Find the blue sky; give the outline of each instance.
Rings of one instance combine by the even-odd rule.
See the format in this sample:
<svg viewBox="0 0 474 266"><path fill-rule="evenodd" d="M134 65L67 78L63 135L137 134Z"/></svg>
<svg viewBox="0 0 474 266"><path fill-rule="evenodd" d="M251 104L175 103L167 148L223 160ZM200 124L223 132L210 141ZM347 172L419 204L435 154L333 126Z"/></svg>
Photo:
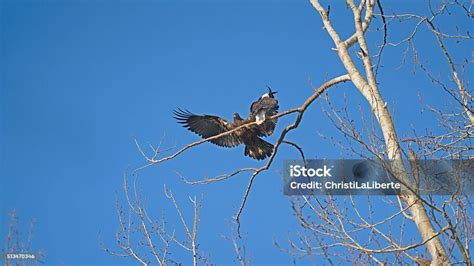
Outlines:
<svg viewBox="0 0 474 266"><path fill-rule="evenodd" d="M345 74L318 16L308 2L272 1L251 2L181 1L18 1L0 0L0 116L0 236L3 240L6 233L9 211L16 209L25 228L28 220L34 217L38 222L33 247L46 250L45 265L103 265L130 264L130 260L114 258L99 249L98 236L109 247L114 247L115 231L118 226L115 207L116 191L120 196L123 173L144 163L133 142L134 136L142 143L158 143L164 135L164 147L180 147L199 138L181 127L172 118L172 109L183 107L197 113L217 114L229 119L235 111L246 117L251 102L264 93L267 84L279 91L278 98L281 110L299 106L312 92L309 80L317 85L334 76ZM190 214L188 195L204 195L200 233L201 249L216 263L234 263L232 245L221 236L228 235L232 217L240 204L249 176L243 174L221 183L204 186L184 185L175 174L175 170L191 179L214 176L245 166L258 166L262 164L243 156L243 147L226 150L207 143L188 151L174 160L141 172L140 181L150 213L158 216L163 209L169 216L169 222L179 228L173 209L163 194L163 183L172 190L184 209ZM280 174L284 160L299 158L294 150L284 147L271 170L257 178L242 217L242 229L254 263L292 263L292 258L271 245L274 238L284 243L288 234L297 231L299 227L291 212L288 198L283 195ZM422 130L436 126L436 119L420 111L419 92L426 103L449 107L446 94L431 84L424 75L413 74L411 62L399 69L403 48L386 49L379 80L382 93L394 115L399 137L409 136L412 127ZM318 132L336 138L341 138L322 111L318 100L310 109L299 129L289 135L289 139L301 143L308 158L339 158L348 156L330 142L319 137ZM423 30L417 38L421 57L439 73L448 70L432 35ZM342 36L347 36L354 27L344 5L332 3L331 15ZM333 89L331 95L338 104L345 93L352 104L367 107L352 85L346 84ZM410 4L389 0L386 9L421 11L427 7L422 3ZM472 43L449 44L454 56L457 60L471 55ZM472 24L454 16L440 23L447 31L454 30L455 25L472 29ZM381 39L375 28L381 25L376 20L369 39L373 49ZM392 38L399 39L409 31L407 27L390 33ZM281 118L278 130L291 120ZM268 139L275 142L275 135Z"/></svg>

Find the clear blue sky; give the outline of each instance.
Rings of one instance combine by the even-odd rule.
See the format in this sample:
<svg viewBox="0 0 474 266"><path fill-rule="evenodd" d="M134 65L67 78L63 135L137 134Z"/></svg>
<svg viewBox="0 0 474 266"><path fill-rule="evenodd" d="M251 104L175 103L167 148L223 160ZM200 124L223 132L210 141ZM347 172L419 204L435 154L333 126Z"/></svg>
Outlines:
<svg viewBox="0 0 474 266"><path fill-rule="evenodd" d="M178 125L172 118L172 109L183 107L197 113L219 114L229 119L235 111L246 117L251 102L264 93L267 83L277 90L281 110L296 107L312 92L308 79L317 84L344 72L335 52L329 49L334 46L322 27L319 17L307 1L261 1L257 3L249 1L137 1L48 1L0 0L0 116L0 235L2 242L6 234L8 213L16 208L25 229L28 219L35 217L38 222L33 247L46 250L45 265L114 265L120 263L130 265L130 261L113 257L101 251L97 240L99 235L107 246L115 247L115 231L118 226L115 207L115 193L121 189L123 172L144 163L132 141L132 135L143 143L157 143L165 134L165 146L182 146L199 138ZM232 217L240 204L249 176L243 174L221 183L205 186L188 186L181 183L174 171L178 171L190 179L214 176L245 166L258 166L262 164L243 156L243 147L228 150L206 143L183 154L175 160L144 171L140 180L150 213L158 216L163 209L170 217L170 222L180 228L170 204L163 195L163 184L167 185L187 212L191 211L187 196L204 194L204 198L199 236L202 250L216 263L234 263L232 245L221 236L228 235ZM254 263L292 263L292 259L271 245L274 238L284 244L288 234L300 228L292 215L288 199L283 195L280 174L284 160L299 158L295 151L285 146L271 170L257 178L242 217L242 229ZM385 51L379 82L381 90L395 118L399 136L408 136L413 126L421 130L436 126L436 119L418 111L420 104L417 96L420 91L427 104L448 105L447 95L421 75L413 75L410 63L399 69L402 48L390 48ZM341 137L322 112L318 101L311 108L299 130L290 134L289 139L301 143L308 158L337 158L346 156L329 141L320 138L318 132L337 138ZM418 40L420 55L428 62L440 62L440 54L432 35L422 31ZM331 15L342 35L346 36L354 28L345 6L332 3ZM366 104L349 83L335 88L330 95L338 101L346 92L352 105ZM449 45L456 59L471 56L472 42ZM416 12L425 8L421 1L411 5L389 0L385 9L412 10ZM451 32L455 24L472 29L472 25L453 17L440 23ZM371 41L372 51L381 38L378 33ZM408 32L407 28L390 36L397 39ZM437 74L446 71L446 66L436 66ZM278 131L290 120L280 119Z"/></svg>

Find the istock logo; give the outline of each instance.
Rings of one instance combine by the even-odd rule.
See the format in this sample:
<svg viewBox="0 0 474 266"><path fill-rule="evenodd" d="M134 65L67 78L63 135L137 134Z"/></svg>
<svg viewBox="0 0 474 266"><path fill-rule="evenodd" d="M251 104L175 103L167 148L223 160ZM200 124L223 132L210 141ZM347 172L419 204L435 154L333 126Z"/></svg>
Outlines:
<svg viewBox="0 0 474 266"><path fill-rule="evenodd" d="M325 165L321 168L307 168L303 166L299 165L290 165L290 177L301 177L299 176L308 177L315 177L313 176L322 177L330 177L332 176L330 172L333 168L329 168Z"/></svg>

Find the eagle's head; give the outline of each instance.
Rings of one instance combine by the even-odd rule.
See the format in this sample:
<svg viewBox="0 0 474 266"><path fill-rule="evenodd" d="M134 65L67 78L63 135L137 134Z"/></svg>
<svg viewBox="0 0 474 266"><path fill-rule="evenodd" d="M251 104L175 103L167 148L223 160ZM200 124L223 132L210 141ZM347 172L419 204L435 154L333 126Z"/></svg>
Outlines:
<svg viewBox="0 0 474 266"><path fill-rule="evenodd" d="M242 121L243 119L238 113L234 113L233 116L234 121Z"/></svg>
<svg viewBox="0 0 474 266"><path fill-rule="evenodd" d="M278 91L272 91L271 87L267 85L268 91L268 92L262 95L261 98L269 97L270 98L274 98L274 94L278 93L276 92Z"/></svg>

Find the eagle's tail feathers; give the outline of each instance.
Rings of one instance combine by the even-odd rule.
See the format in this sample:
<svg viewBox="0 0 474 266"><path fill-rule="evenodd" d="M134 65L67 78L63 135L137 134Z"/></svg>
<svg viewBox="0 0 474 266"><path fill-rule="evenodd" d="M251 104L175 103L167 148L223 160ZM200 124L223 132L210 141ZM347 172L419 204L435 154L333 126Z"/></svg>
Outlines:
<svg viewBox="0 0 474 266"><path fill-rule="evenodd" d="M258 160L262 160L272 155L273 150L273 146L271 143L267 142L260 138L256 138L254 142L250 145L246 145L245 148L245 155L253 158Z"/></svg>

